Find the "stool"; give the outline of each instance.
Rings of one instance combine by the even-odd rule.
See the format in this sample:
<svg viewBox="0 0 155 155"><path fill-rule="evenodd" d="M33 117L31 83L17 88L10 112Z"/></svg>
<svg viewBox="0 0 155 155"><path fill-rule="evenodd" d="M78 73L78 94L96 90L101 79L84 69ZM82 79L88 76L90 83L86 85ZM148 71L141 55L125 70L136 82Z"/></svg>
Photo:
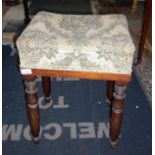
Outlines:
<svg viewBox="0 0 155 155"><path fill-rule="evenodd" d="M128 24L125 16L120 14L106 15L66 15L44 12L39 12L33 19L17 40L17 46L19 51L20 67L21 76L25 82L25 89L27 104L28 117L34 142L38 142L39 138L40 124L40 120L38 102L36 83L36 76L42 76L43 89L46 102L49 103L51 99L50 84L51 84L50 77L70 77L88 79L100 79L108 81L107 90L107 101L111 107L110 131L110 144L113 149L117 146L121 126L124 102L126 94L127 85L131 78L133 55L135 50L128 28Z"/></svg>

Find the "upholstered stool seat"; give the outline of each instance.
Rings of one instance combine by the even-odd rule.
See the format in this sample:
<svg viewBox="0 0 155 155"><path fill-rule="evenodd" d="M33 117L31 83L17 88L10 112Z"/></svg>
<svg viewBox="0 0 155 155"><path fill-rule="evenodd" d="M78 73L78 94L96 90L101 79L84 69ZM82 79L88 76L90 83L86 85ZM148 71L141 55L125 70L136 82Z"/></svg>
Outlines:
<svg viewBox="0 0 155 155"><path fill-rule="evenodd" d="M133 55L135 50L128 28L128 24L125 16L120 14L106 15L66 15L44 12L39 12L32 20L17 40L17 46L19 51L20 69L22 77L25 81L25 88L27 104L28 116L32 134L34 142L38 142L40 127L40 119L36 84L35 80L37 76L42 76L43 90L45 96L45 100L48 104L51 99L51 86L50 76L55 77L59 76L64 77L74 77L92 79L100 79L108 81L107 90L107 103L109 103L111 109L110 130L109 129L110 137L110 143L113 149L117 146L121 126L123 110L124 100L126 96L127 83L131 80L132 66Z"/></svg>
<svg viewBox="0 0 155 155"><path fill-rule="evenodd" d="M27 68L40 69L73 71L92 72L108 73L123 74L131 74L131 69L134 50L135 50L128 30L128 26L126 18L124 15L106 15L102 16L88 15L62 15L51 13L43 12L39 12L33 19L29 25L24 31L17 41L17 45L19 50L20 60L20 68Z"/></svg>

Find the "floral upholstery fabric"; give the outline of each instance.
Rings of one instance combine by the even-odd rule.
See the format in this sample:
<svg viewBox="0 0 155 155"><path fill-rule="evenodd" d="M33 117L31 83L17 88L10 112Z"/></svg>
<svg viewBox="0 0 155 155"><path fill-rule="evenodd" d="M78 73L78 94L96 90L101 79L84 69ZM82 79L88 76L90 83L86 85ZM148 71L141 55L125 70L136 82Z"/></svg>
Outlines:
<svg viewBox="0 0 155 155"><path fill-rule="evenodd" d="M20 63L21 68L39 69L58 70L72 71L93 72L107 73L122 74L131 74L132 68L132 64L133 56L135 48L128 30L128 24L125 16L120 14L106 15L66 15L44 12L39 12L33 19L17 40L17 46L19 51Z"/></svg>

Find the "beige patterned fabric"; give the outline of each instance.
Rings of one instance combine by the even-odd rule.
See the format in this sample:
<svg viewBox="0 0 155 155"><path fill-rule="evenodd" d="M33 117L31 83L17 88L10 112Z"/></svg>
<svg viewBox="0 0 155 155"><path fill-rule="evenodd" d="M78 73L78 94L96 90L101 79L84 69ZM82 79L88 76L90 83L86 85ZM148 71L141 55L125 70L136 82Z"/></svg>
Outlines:
<svg viewBox="0 0 155 155"><path fill-rule="evenodd" d="M133 56L135 49L133 42L129 33L127 21L125 16L120 14L106 15L66 15L44 12L39 12L33 19L17 40L17 46L19 51L20 63L21 68L39 69L58 70L72 71L93 72L109 73L120 74L131 74L132 68L132 64Z"/></svg>

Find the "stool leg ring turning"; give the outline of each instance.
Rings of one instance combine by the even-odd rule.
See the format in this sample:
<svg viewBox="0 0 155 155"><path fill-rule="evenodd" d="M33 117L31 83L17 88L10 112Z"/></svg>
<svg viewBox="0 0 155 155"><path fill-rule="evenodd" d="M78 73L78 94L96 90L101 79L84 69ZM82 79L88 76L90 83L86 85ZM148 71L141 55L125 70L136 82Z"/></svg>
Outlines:
<svg viewBox="0 0 155 155"><path fill-rule="evenodd" d="M24 77L25 81L25 86L26 100L27 110L29 123L30 125L32 137L33 142L35 143L39 143L39 139L40 125L40 120L39 109L38 100L36 84L35 77L33 76L26 76Z"/></svg>
<svg viewBox="0 0 155 155"><path fill-rule="evenodd" d="M124 100L126 96L127 83L121 82L116 82L114 88L114 94L113 92L114 99L112 105L112 111L110 125L110 144L112 148L116 148L118 143L120 131L123 115Z"/></svg>

